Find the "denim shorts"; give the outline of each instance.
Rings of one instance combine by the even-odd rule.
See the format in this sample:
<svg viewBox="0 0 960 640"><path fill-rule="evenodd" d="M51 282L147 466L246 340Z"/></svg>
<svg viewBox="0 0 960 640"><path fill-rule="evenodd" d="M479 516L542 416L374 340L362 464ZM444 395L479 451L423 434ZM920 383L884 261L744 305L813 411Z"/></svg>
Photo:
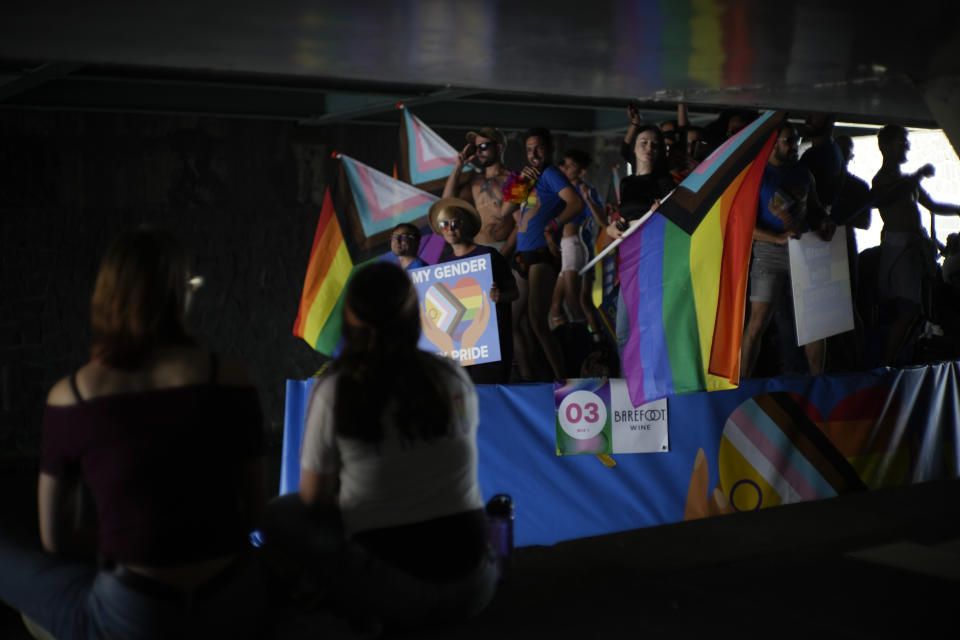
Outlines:
<svg viewBox="0 0 960 640"><path fill-rule="evenodd" d="M753 246L753 257L750 272L750 302L775 302L783 295L789 295L791 284L790 280L789 257L787 246L763 241L754 241Z"/></svg>

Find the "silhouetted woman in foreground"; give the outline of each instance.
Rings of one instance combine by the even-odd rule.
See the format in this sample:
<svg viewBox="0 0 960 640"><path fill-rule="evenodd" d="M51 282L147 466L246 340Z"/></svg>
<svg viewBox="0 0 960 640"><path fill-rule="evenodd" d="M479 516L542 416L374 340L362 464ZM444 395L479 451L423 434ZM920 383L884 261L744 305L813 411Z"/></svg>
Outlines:
<svg viewBox="0 0 960 640"><path fill-rule="evenodd" d="M183 324L189 290L187 261L181 246L164 230L142 228L121 235L107 252L100 267L91 304L92 352L90 361L50 389L43 421L38 500L42 552L0 538L0 597L57 638L132 638L252 637L260 632L265 598L258 566L250 558L248 537L261 506L262 421L257 393L239 364L211 353L190 339Z"/></svg>
<svg viewBox="0 0 960 640"><path fill-rule="evenodd" d="M299 497L280 498L287 531L266 530L268 546L273 542L304 562L329 609L352 620L377 626L409 627L466 618L482 609L493 596L497 575L486 539L482 500L477 478L477 395L468 377L457 363L419 350L420 316L415 290L407 274L393 264L375 263L354 274L346 292L343 321L345 345L341 356L315 385L308 406L302 449Z"/></svg>

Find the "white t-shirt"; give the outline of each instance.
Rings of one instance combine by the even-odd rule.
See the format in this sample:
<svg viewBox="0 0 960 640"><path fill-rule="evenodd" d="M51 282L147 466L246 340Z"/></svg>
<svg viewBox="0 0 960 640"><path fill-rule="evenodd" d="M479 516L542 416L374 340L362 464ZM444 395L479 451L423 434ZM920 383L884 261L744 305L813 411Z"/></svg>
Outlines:
<svg viewBox="0 0 960 640"><path fill-rule="evenodd" d="M421 522L483 507L482 497L477 478L477 456L476 435L478 423L477 396L471 382L461 367L450 361L438 357L437 361L450 373L443 375L447 393L453 398L453 414L447 435L427 442L422 441L402 442L390 416L384 415L384 437L379 443L371 444L334 435L334 407L338 373L326 377L316 383L309 402L301 451L301 467L315 473L338 473L340 483L338 502L347 536L363 531Z"/></svg>

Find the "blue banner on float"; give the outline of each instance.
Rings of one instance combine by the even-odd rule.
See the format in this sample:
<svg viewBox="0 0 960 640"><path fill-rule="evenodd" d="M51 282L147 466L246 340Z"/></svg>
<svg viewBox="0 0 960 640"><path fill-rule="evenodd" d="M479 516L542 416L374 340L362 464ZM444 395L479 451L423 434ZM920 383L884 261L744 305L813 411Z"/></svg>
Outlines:
<svg viewBox="0 0 960 640"><path fill-rule="evenodd" d="M479 477L485 500L500 492L511 495L516 506L515 543L519 546L543 544L713 515L835 496L842 493L957 476L960 421L960 362L902 370L888 370L810 378L781 378L746 380L735 390L693 394L668 399L670 451L653 455L614 454L611 468L592 455L558 456L553 384L479 385ZM314 380L288 381L280 493L296 491L299 472L298 454L307 395Z"/></svg>

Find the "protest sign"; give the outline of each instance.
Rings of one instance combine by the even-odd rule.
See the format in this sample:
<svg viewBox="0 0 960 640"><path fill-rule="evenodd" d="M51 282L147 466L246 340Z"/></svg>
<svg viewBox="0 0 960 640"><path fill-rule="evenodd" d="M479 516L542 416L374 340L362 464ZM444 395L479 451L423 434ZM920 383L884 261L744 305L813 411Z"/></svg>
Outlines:
<svg viewBox="0 0 960 640"><path fill-rule="evenodd" d="M422 334L418 345L421 349L437 353L458 361L464 366L499 361L501 357L495 306L488 297L492 282L492 270L489 256L481 255L412 270L408 272L416 287L421 317Z"/></svg>
<svg viewBox="0 0 960 640"><path fill-rule="evenodd" d="M825 242L814 232L805 233L799 239L791 238L789 242L789 256L795 318L799 346L854 329L854 324L849 269L847 259L845 227L839 225L830 242Z"/></svg>

